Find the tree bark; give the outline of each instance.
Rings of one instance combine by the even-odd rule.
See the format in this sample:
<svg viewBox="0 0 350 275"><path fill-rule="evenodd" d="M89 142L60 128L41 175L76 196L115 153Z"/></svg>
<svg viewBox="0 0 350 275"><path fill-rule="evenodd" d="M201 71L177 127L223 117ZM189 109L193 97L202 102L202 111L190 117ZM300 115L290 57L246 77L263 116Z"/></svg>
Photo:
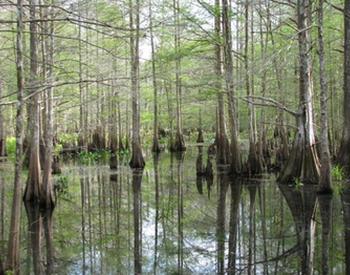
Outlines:
<svg viewBox="0 0 350 275"><path fill-rule="evenodd" d="M203 131L202 126L202 109L203 108L199 107L199 120L198 135L196 142L199 143L204 143Z"/></svg>
<svg viewBox="0 0 350 275"><path fill-rule="evenodd" d="M47 54L46 62L48 63L47 76L48 87L46 91L45 114L46 121L44 137L45 141L45 160L43 172L43 189L41 195L41 205L48 209L53 208L55 203L54 198L54 193L51 175L52 168L53 150L53 88L51 84L53 76L53 68L54 62L53 58L54 42L53 33L54 31L53 26L53 22L48 23L47 21L44 25L45 29L44 30L47 35L48 35L45 39L45 51ZM51 17L52 13L51 8L45 8L46 17Z"/></svg>
<svg viewBox="0 0 350 275"><path fill-rule="evenodd" d="M288 160L279 177L278 181L282 183L289 183L299 179L306 183L318 183L320 174L319 169L319 162L317 154L313 122L313 103L312 105L313 90L311 56L311 45L312 47L310 28L311 4L310 0L298 0L297 10L298 28L299 60L299 111L297 117L297 126L298 128L294 142L293 148Z"/></svg>
<svg viewBox="0 0 350 275"><path fill-rule="evenodd" d="M249 130L249 150L248 159L247 163L246 168L248 175L254 174L258 174L262 172L263 168L261 156L258 154L257 141L256 119L255 114L255 109L254 105L250 102L248 102L248 108ZM249 72L249 52L248 54L249 46L249 11L251 3L249 4L248 0L246 0L245 5L245 37L244 56L245 74L245 78L246 90L248 98L254 97L254 80L253 73ZM253 20L253 10L251 13L251 38L252 42L251 49L251 56L252 60L254 56Z"/></svg>
<svg viewBox="0 0 350 275"><path fill-rule="evenodd" d="M79 23L78 30L78 35L79 43L78 41L79 55L79 94L80 98L79 113L79 144L80 150L84 151L87 149L86 138L86 129L87 125L85 125L85 113L84 90L84 86L82 82L83 76L83 70L82 65L83 67L82 48L82 27ZM81 20L81 11L80 2L78 2L78 6L79 20Z"/></svg>
<svg viewBox="0 0 350 275"><path fill-rule="evenodd" d="M179 0L174 0L173 3L175 30L174 40L175 48L175 54L176 58L175 63L175 73L176 81L175 79L176 91L176 133L174 143L172 146L172 151L177 152L181 152L186 150L185 142L182 131L182 122L181 99L182 95L181 70L181 58L179 50L180 46L180 20L179 13L180 7Z"/></svg>
<svg viewBox="0 0 350 275"><path fill-rule="evenodd" d="M4 124L3 108L4 107L0 106L0 163L1 161L1 157L5 157L6 155L6 140ZM0 99L3 95L3 82L0 78Z"/></svg>
<svg viewBox="0 0 350 275"><path fill-rule="evenodd" d="M221 29L221 19L220 4L220 0L215 0L215 18L214 22L215 38L215 44L214 48L215 54L215 75L216 79L215 83L218 100L217 117L218 115L217 134L216 141L215 141L217 149L217 157L216 159L218 164L226 165L230 163L230 148L229 141L227 135L225 117L224 94L222 83L223 72L222 71L222 49L221 36L222 38Z"/></svg>
<svg viewBox="0 0 350 275"><path fill-rule="evenodd" d="M323 33L323 0L319 0L318 15L318 35L319 59L320 89L320 98L321 120L321 150L320 165L321 163L320 172L320 184L319 188L321 192L331 192L331 160L329 147L329 138L328 134L329 130L328 123L328 88L326 76L325 65L325 61Z"/></svg>
<svg viewBox="0 0 350 275"><path fill-rule="evenodd" d="M152 8L152 5L150 0L149 2L149 12L150 34L151 50L152 66L152 72L153 92L154 96L153 101L154 106L153 107L154 120L153 127L153 139L152 150L154 153L158 153L161 151L160 148L158 130L158 87L156 75L155 53L154 37L153 30Z"/></svg>
<svg viewBox="0 0 350 275"><path fill-rule="evenodd" d="M131 168L135 168L144 169L145 163L142 153L141 145L140 140L140 100L139 65L139 33L140 21L139 17L140 5L140 0L136 0L136 4L134 7L132 0L129 1L130 15L130 27L132 30L130 38L131 62L131 78L132 100L132 153L132 157L129 163ZM134 27L134 16L135 14L136 25Z"/></svg>
<svg viewBox="0 0 350 275"><path fill-rule="evenodd" d="M240 157L240 152L239 148L237 135L236 114L235 101L234 99L235 95L234 91L233 74L232 48L232 36L231 27L230 10L230 6L227 0L222 0L222 23L223 27L224 53L225 76L226 86L226 91L228 98L229 120L230 124L231 140L231 172L234 174L238 174L241 168Z"/></svg>
<svg viewBox="0 0 350 275"><path fill-rule="evenodd" d="M20 254L19 256L20 248L19 246L20 242L20 225L21 203L21 177L23 162L23 143L24 129L23 125L24 119L24 78L23 55L23 32L24 28L23 21L23 0L17 0L17 24L16 47L16 60L17 82L17 99L18 101L16 119L16 155L15 166L14 189L13 195L11 217L9 234L7 255L6 270L10 270L14 272L14 274L19 274L20 268Z"/></svg>
<svg viewBox="0 0 350 275"><path fill-rule="evenodd" d="M30 107L29 109L31 113L29 117L30 146L29 165L28 177L24 197L24 201L39 201L42 187L41 169L39 148L40 146L40 112L39 93L36 93L36 87L38 83L38 53L37 47L38 43L37 32L37 24L35 21L37 18L36 14L37 0L30 0L30 16L31 20L30 25L30 78L30 94L34 94L31 98L30 103Z"/></svg>
<svg viewBox="0 0 350 275"><path fill-rule="evenodd" d="M287 160L289 152L288 144L288 140L287 133L285 125L285 119L284 110L279 110L276 121L276 126L274 136L275 143L274 147L277 147L276 160L275 166L280 168L281 164ZM279 61L277 55L273 55L272 60L276 77L278 91L281 103L284 105L285 95L282 78L281 69L278 65ZM268 33L271 39L271 41L273 52L276 52L276 45L272 25L270 9L270 0L267 4L267 17L266 21Z"/></svg>

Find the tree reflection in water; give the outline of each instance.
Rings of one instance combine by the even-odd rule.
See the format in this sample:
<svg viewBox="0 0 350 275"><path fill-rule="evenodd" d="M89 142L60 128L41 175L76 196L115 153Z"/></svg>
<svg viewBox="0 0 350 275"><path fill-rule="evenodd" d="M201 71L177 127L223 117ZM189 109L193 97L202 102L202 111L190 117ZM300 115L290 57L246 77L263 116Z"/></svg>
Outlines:
<svg viewBox="0 0 350 275"><path fill-rule="evenodd" d="M131 170L121 156L116 170L110 170L107 164L79 166L67 164L61 177L66 177L69 184L66 191L58 194L57 206L54 213L46 213L31 205L26 206L27 217L22 217L22 230L28 224L28 233L21 232L21 273L26 274L151 274L349 274L345 269L350 263L350 194L349 188L344 188L340 196L335 192L334 196L316 195L316 187L308 186L296 188L285 185L277 185L272 176L266 174L263 178L251 180L234 178L225 172L225 167L213 167L211 158L206 156L204 148L195 148L194 154L189 150L183 155L170 154L152 155L153 161L148 162L143 173ZM0 183L0 195L7 203L7 181L3 177ZM7 236L9 225L6 218L2 222L1 237ZM1 216L10 217L10 209L0 205ZM1 247L0 260L4 261L5 250ZM343 229L345 238L338 238Z"/></svg>

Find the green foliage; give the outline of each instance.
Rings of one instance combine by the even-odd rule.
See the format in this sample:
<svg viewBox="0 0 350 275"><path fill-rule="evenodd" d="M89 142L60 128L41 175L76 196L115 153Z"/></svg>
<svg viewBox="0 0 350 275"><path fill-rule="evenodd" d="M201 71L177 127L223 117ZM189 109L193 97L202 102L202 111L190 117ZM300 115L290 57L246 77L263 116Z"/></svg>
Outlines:
<svg viewBox="0 0 350 275"><path fill-rule="evenodd" d="M59 143L57 143L54 147L54 148L53 152L54 156L58 156L62 151L63 149L63 145Z"/></svg>
<svg viewBox="0 0 350 275"><path fill-rule="evenodd" d="M295 187L298 189L302 188L304 184L302 182L300 179L301 178L296 178L294 179Z"/></svg>
<svg viewBox="0 0 350 275"><path fill-rule="evenodd" d="M54 187L57 193L59 194L63 194L63 195L68 193L68 177L66 176L60 176L58 177L57 177L55 182Z"/></svg>
<svg viewBox="0 0 350 275"><path fill-rule="evenodd" d="M104 150L100 150L102 151L90 152L80 152L78 156L79 162L83 164L88 164L95 163L101 161L107 161L110 157L110 151Z"/></svg>
<svg viewBox="0 0 350 275"><path fill-rule="evenodd" d="M58 140L61 145L68 144L76 144L78 140L78 134L74 133L61 133L58 138Z"/></svg>
<svg viewBox="0 0 350 275"><path fill-rule="evenodd" d="M9 158L13 160L15 159L16 149L16 138L14 137L8 137L6 140L6 147L7 153Z"/></svg>
<svg viewBox="0 0 350 275"><path fill-rule="evenodd" d="M336 165L332 167L331 173L332 179L336 181L340 181L344 180L345 176L344 171L342 167L338 165Z"/></svg>

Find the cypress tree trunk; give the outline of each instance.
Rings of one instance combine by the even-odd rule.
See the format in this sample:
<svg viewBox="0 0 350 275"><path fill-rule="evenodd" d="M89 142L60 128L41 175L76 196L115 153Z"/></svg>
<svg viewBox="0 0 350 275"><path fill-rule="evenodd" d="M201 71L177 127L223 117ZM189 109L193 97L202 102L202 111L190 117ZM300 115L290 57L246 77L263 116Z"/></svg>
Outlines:
<svg viewBox="0 0 350 275"><path fill-rule="evenodd" d="M260 158L261 158L262 166L266 168L270 166L271 162L271 156L268 143L267 138L266 114L265 109L262 109L261 114L258 143L258 147L257 151ZM259 21L260 29L259 27L260 35L260 56L263 63L267 61L266 56L267 46L269 41L268 38L268 33L263 32L263 19L261 13L263 9L262 2L264 1L259 0ZM262 74L261 79L261 94L264 98L266 96L267 86L267 70L265 69Z"/></svg>
<svg viewBox="0 0 350 275"><path fill-rule="evenodd" d="M117 155L118 149L118 143L117 122L116 123L117 115L117 105L115 101L115 96L114 91L113 92L114 87L111 92L111 95L109 107L110 111L109 124L110 125L109 130L109 149L111 154L110 155L109 164L111 169L117 169L118 167L118 153Z"/></svg>
<svg viewBox="0 0 350 275"><path fill-rule="evenodd" d="M131 78L132 100L132 153L132 157L129 163L131 168L137 168L144 169L145 163L142 153L140 138L140 94L139 71L139 23L140 25L139 16L139 0L136 0L136 4L134 7L132 0L129 1L130 11L130 27L132 31L130 38L131 60ZM136 17L136 27L134 30L134 14Z"/></svg>
<svg viewBox="0 0 350 275"><path fill-rule="evenodd" d="M24 129L23 125L24 119L24 103L23 99L24 95L24 78L23 55L23 32L24 28L23 21L23 0L17 0L17 24L16 47L16 60L17 82L17 99L18 101L16 119L16 155L15 166L14 189L12 203L11 217L7 250L7 259L5 269L13 271L15 275L19 273L20 255L19 256L20 248L20 225L21 203L21 177L23 162L23 143Z"/></svg>
<svg viewBox="0 0 350 275"><path fill-rule="evenodd" d="M313 91L313 85L311 71L312 71L311 60L311 50L310 15L310 7L311 3L310 0L298 0L297 10L298 24L299 63L299 112L297 116L297 126L298 128L294 142L293 148L288 160L279 177L278 181L282 183L289 183L299 179L304 182L309 183L319 183L319 162L316 149L315 138L313 123L313 116L314 116L312 103Z"/></svg>
<svg viewBox="0 0 350 275"><path fill-rule="evenodd" d="M287 160L289 152L288 147L288 139L284 119L285 118L283 110L279 110L276 122L275 132L274 134L275 146L277 150L275 167L276 166L280 169L281 164ZM283 105L285 100L285 95L280 67L278 66L279 61L276 55L273 55L272 60L276 77L278 92L280 96L280 100ZM267 4L267 28L271 41L273 52L276 52L275 40L273 32L271 19L270 8L270 1Z"/></svg>
<svg viewBox="0 0 350 275"><path fill-rule="evenodd" d="M118 139L119 143L118 147L119 151L123 151L125 150L123 142L123 134L122 130L121 115L120 99L118 96L117 101L118 117L118 133L119 137Z"/></svg>
<svg viewBox="0 0 350 275"><path fill-rule="evenodd" d="M344 42L344 88L343 111L343 132L338 158L338 163L343 166L348 176L350 175L350 0L345 0L344 11L344 29L345 33Z"/></svg>
<svg viewBox="0 0 350 275"><path fill-rule="evenodd" d="M3 108L4 107L0 106L0 163L1 161L1 157L7 156L6 155L6 139L4 125ZM0 80L0 99L3 95L3 83L1 79Z"/></svg>
<svg viewBox="0 0 350 275"><path fill-rule="evenodd" d="M200 106L199 108L199 123L198 132L197 143L203 143L204 141L203 133L202 124L202 110Z"/></svg>
<svg viewBox="0 0 350 275"><path fill-rule="evenodd" d="M156 153L160 152L159 138L158 131L158 88L156 75L155 52L154 39L153 30L152 9L152 5L150 0L149 3L149 11L150 33L151 50L152 64L152 76L153 86L154 98L153 105L154 103L153 110L154 117L153 130L153 138L152 151Z"/></svg>
<svg viewBox="0 0 350 275"><path fill-rule="evenodd" d="M256 124L255 109L253 104L249 101L248 106L249 132L249 148L248 161L246 167L246 171L249 175L261 173L263 169L262 164L262 160L258 154L256 128ZM245 76L246 90L248 98L254 97L254 79L253 74L249 72L249 55L248 51L249 47L249 4L247 0L246 0L245 5L245 39L244 54ZM253 60L254 54L254 50L253 27L253 12L251 12L251 38L252 42L251 49L251 57Z"/></svg>
<svg viewBox="0 0 350 275"><path fill-rule="evenodd" d="M321 120L321 150L320 165L321 163L320 172L320 192L331 192L331 160L329 147L329 138L328 133L329 129L328 124L328 90L326 77L325 66L324 53L323 30L323 0L319 0L318 15L318 36L319 58L319 62L320 66L319 70L320 76L320 98Z"/></svg>
<svg viewBox="0 0 350 275"><path fill-rule="evenodd" d="M240 157L240 152L238 144L236 118L236 112L234 96L233 70L232 51L232 34L231 29L230 8L228 0L222 0L222 23L223 27L224 49L224 60L225 70L226 90L228 97L229 118L231 135L231 173L235 174L239 173L241 168Z"/></svg>
<svg viewBox="0 0 350 275"><path fill-rule="evenodd" d="M175 34L174 38L176 59L175 63L176 91L176 133L174 143L171 147L173 152L181 152L186 150L185 142L182 131L182 122L181 115L182 117L181 106L182 89L181 84L181 59L179 50L180 46L180 25L179 10L180 8L178 0L174 0L173 3L174 14L175 24Z"/></svg>
<svg viewBox="0 0 350 275"><path fill-rule="evenodd" d="M80 97L79 116L79 146L82 151L87 149L86 138L86 129L87 125L85 125L84 112L85 103L84 100L84 89L82 81L83 79L83 71L82 64L83 66L82 51L82 40L81 29L82 27L79 23L78 30L78 37L79 41L78 45L79 51L79 93ZM80 20L81 20L80 16L81 12L80 2L78 2L79 21Z"/></svg>
<svg viewBox="0 0 350 275"><path fill-rule="evenodd" d="M215 0L215 26L214 24L215 32L215 64L216 88L218 96L217 122L217 136L215 141L217 149L217 163L220 164L225 165L230 163L230 147L229 142L227 136L225 118L224 95L222 84L222 47L220 39L221 39L221 31L220 0Z"/></svg>
<svg viewBox="0 0 350 275"><path fill-rule="evenodd" d="M39 148L40 150L40 112L39 93L37 93L38 79L38 56L37 49L38 41L37 34L38 32L36 18L37 20L36 12L37 0L31 0L30 3L30 57L30 93L31 97L30 102L29 131L30 135L29 158L29 166L28 177L24 197L24 201L39 201L42 186L41 169Z"/></svg>
<svg viewBox="0 0 350 275"><path fill-rule="evenodd" d="M53 22L50 22L50 27L48 22L44 22L44 30L47 35L45 39L45 43L44 45L47 56L46 61L48 65L47 74L47 81L49 86L46 90L45 115L46 121L44 137L45 141L45 149L44 147L45 155L45 160L43 174L43 189L41 195L41 199L40 203L45 207L49 209L54 207L54 194L52 181L51 177L53 152L53 88L51 86L53 75L53 52L54 48L53 31ZM45 16L47 19L49 15L48 8L45 8ZM50 19L53 12L50 9Z"/></svg>

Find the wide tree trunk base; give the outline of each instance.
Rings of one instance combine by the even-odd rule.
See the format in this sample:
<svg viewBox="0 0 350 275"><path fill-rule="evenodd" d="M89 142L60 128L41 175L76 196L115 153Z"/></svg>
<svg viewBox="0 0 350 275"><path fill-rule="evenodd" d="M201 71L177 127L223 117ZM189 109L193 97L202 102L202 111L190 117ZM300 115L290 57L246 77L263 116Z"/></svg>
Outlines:
<svg viewBox="0 0 350 275"><path fill-rule="evenodd" d="M284 183L288 184L292 183L296 183L296 181L300 181L304 183L314 184L318 184L320 175L319 170L319 161L317 155L315 146L306 145L305 139L303 137L300 133L297 133L297 137L296 139L288 160L283 168L278 180L279 183Z"/></svg>
<svg viewBox="0 0 350 275"><path fill-rule="evenodd" d="M230 158L231 162L230 163L230 174L233 175L239 175L241 172L241 157L238 146L237 141L232 142L231 140L230 149L231 154Z"/></svg>
<svg viewBox="0 0 350 275"><path fill-rule="evenodd" d="M161 151L161 149L158 138L153 138L152 151L154 153L160 153Z"/></svg>
<svg viewBox="0 0 350 275"><path fill-rule="evenodd" d="M331 167L330 160L328 159L321 160L320 177L318 193L321 194L332 194L333 192L331 185L332 180L331 179Z"/></svg>
<svg viewBox="0 0 350 275"><path fill-rule="evenodd" d="M134 143L132 147L133 147L132 153L132 157L129 163L129 166L134 169L143 169L145 165L145 162L143 157L141 148L139 144L138 143Z"/></svg>
<svg viewBox="0 0 350 275"><path fill-rule="evenodd" d="M55 207L56 202L54 193L53 189L49 189L51 190L43 190L41 194L40 203L40 208L42 209L51 210L49 209L53 210Z"/></svg>
<svg viewBox="0 0 350 275"><path fill-rule="evenodd" d="M173 152L182 152L186 151L186 148L184 140L183 134L182 134L178 132L176 134L174 143L171 145L170 150Z"/></svg>
<svg viewBox="0 0 350 275"><path fill-rule="evenodd" d="M117 169L118 167L118 159L116 153L112 152L110 156L109 163L110 169Z"/></svg>
<svg viewBox="0 0 350 275"><path fill-rule="evenodd" d="M105 136L104 136L102 132L102 128L101 127L97 127L94 132L92 138L92 142L89 147L91 151L98 151L105 150L106 148Z"/></svg>
<svg viewBox="0 0 350 275"><path fill-rule="evenodd" d="M250 142L250 147L249 152L248 159L246 163L244 168L244 172L249 176L260 174L262 173L264 169L263 160L262 156L259 156L257 151L257 147L255 144L251 143Z"/></svg>
<svg viewBox="0 0 350 275"><path fill-rule="evenodd" d="M198 132L198 136L196 142L199 143L204 143L204 140L203 133L202 129L199 129Z"/></svg>
<svg viewBox="0 0 350 275"><path fill-rule="evenodd" d="M110 138L109 144L109 148L112 153L113 153L117 152L118 148L118 139L116 135L112 135Z"/></svg>
<svg viewBox="0 0 350 275"><path fill-rule="evenodd" d="M217 164L222 165L226 165L230 163L230 145L227 136L224 134L219 134L216 141L216 146L217 150L216 155L216 160Z"/></svg>
<svg viewBox="0 0 350 275"><path fill-rule="evenodd" d="M40 164L39 159L36 163L32 162L33 164L28 168L30 169L28 178L23 198L23 200L27 202L37 203L41 200L40 199L41 194L40 193L42 188L41 175Z"/></svg>

